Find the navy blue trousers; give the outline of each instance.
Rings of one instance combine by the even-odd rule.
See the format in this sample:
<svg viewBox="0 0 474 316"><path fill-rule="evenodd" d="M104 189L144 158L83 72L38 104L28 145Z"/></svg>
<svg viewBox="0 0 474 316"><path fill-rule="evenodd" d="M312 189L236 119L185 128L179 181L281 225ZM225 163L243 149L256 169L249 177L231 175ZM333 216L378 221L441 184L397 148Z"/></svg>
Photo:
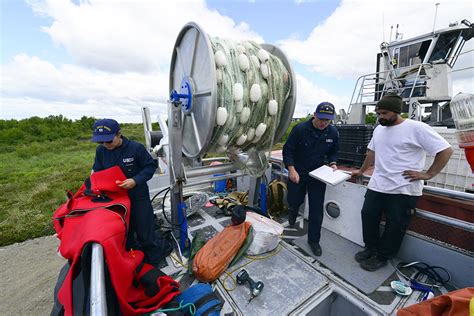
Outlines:
<svg viewBox="0 0 474 316"><path fill-rule="evenodd" d="M297 216L299 207L304 201L306 193L308 193L309 209L309 216L308 239L308 243L319 243L320 239L320 234L323 217L324 198L325 196L326 184L308 176L300 176L300 182L297 184L288 179L288 194L287 199L289 207L289 212Z"/></svg>
<svg viewBox="0 0 474 316"><path fill-rule="evenodd" d="M139 249L143 251L145 255L145 262L152 264L157 264L162 258L162 250L156 239L154 227L155 223L153 209L149 197L142 198L135 198L131 199L131 207L129 231L127 238L127 248Z"/></svg>
<svg viewBox="0 0 474 316"><path fill-rule="evenodd" d="M390 194L382 193L370 190L367 190L363 207L361 212L363 231L363 239L366 247L375 249L378 255L386 260L395 257L400 247L407 228L411 219L412 210L415 208L418 196L412 196L401 194ZM385 227L381 236L380 234L380 222L383 213L385 216Z"/></svg>

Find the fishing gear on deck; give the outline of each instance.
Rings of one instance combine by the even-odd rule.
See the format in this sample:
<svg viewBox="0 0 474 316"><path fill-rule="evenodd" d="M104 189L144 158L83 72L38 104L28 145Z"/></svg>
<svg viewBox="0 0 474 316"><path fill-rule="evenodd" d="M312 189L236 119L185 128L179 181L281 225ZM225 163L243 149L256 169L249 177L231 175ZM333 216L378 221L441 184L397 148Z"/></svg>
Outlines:
<svg viewBox="0 0 474 316"><path fill-rule="evenodd" d="M230 193L226 196L221 196L214 198L212 198L208 201L212 204L218 207L224 216L232 216L232 208L238 205L246 205L248 202L248 192L241 192L235 191Z"/></svg>
<svg viewBox="0 0 474 316"><path fill-rule="evenodd" d="M246 220L246 212L245 207L241 205L238 205L233 208L232 207L232 212L231 219L232 225L238 225L242 223Z"/></svg>
<svg viewBox="0 0 474 316"><path fill-rule="evenodd" d="M401 273L406 279L410 280L414 280L420 285L430 287L438 287L443 286L448 283L451 279L451 275L445 268L438 266L431 266L425 263L418 261L409 263L405 262L400 262L397 266L397 271ZM409 278L400 271L400 268L407 268L409 267L414 269L417 271L413 277L414 278ZM430 279L436 283L430 284L425 283L415 280L422 275L426 275ZM444 278L438 273L442 271L446 276Z"/></svg>
<svg viewBox="0 0 474 316"><path fill-rule="evenodd" d="M182 227L180 226L184 223L184 219L179 223L176 225L172 223L172 220L167 217L165 210L165 205L164 201L165 201L167 196L171 189L172 188L168 187L164 189L155 194L151 200L151 204L161 193L165 192L164 197L163 195L161 206L163 215L165 220L165 221L171 226L166 228L171 228ZM183 218L186 218L186 215L184 207L182 210L184 214L183 213Z"/></svg>
<svg viewBox="0 0 474 316"><path fill-rule="evenodd" d="M438 288L447 284L451 280L451 276L449 272L444 268L439 266L431 266L422 262L416 261L408 263L406 262L401 262L397 264L396 268L397 272L401 274L404 278L410 282L410 288L413 290L422 292L423 294L420 300L424 301L433 297L434 295L433 288ZM412 268L417 271L411 278L407 276L401 272L400 268ZM434 282L432 284L426 283L418 280L423 276L426 276L428 280L432 280ZM442 271L445 275L444 279L440 274Z"/></svg>
<svg viewBox="0 0 474 316"><path fill-rule="evenodd" d="M434 293L432 289L432 287L428 287L423 285L417 281L413 279L411 279L410 282L410 287L414 290L416 290L424 293L422 297L421 296L421 301L424 301L430 298L434 297Z"/></svg>

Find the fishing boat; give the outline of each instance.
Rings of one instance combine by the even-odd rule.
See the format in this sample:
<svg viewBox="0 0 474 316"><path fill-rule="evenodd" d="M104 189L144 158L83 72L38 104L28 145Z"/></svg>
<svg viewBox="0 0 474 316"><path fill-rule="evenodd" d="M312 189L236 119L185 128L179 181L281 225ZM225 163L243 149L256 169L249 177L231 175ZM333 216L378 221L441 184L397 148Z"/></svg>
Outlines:
<svg viewBox="0 0 474 316"><path fill-rule="evenodd" d="M474 286L474 195L463 185L453 188L439 187L427 183L397 257L386 266L374 272L363 271L354 259L355 253L363 249L361 217L360 213L370 172L360 180L327 187L324 205L324 216L321 241L323 255L314 257L307 243L307 204L302 206L295 225L290 227L285 212L270 217L285 227L277 248L261 256L245 256L211 284L222 303L221 315L379 315L396 314L399 309L419 302L429 296L438 296L457 289ZM196 23L188 23L177 36L171 64L169 114L168 122L159 117L160 131L153 131L150 110L144 107L143 116L147 148L160 160L161 170L149 181L150 193L154 198L155 212L159 221L168 219L176 237L176 249L162 265L161 270L179 280L182 292L199 281L187 273L186 236L192 241L198 235L209 240L232 222L217 206L205 206L206 200L225 197L227 192L218 187L224 182L224 188L248 193L248 204L266 216L267 186L272 178L286 183L287 177L280 152L240 152L230 157L206 158L207 151L218 148L212 141L219 126L220 91L217 45ZM367 145L372 128L365 124L366 114L387 91L396 90L403 98L409 118L439 125L449 122L451 95L449 75L466 42L474 35L474 25L465 20L445 29L409 39L383 43L377 58L376 71L358 79L348 111L339 116L340 130L349 130L352 135L359 133L362 147ZM287 58L279 48L270 44L261 44L262 48L280 59L288 72L289 85L284 104L280 105L281 119L275 127L273 142L279 140L290 124L296 101L296 89L293 71ZM106 291L103 284L91 282L91 315L107 315ZM354 147L340 148L350 154L340 161L348 171L361 165L365 152L351 152ZM240 285L234 281L243 267L253 280L265 284L256 295L251 296L252 285ZM98 245L91 274L100 280L104 270L104 262ZM430 267L440 267L438 280L415 269L418 261ZM263 172L256 174L248 166L263 165ZM458 149L457 159L467 163L462 151ZM473 179L470 172L464 178L467 183ZM409 286L414 280L420 287ZM184 222L182 214L189 211ZM220 160L218 166L209 164Z"/></svg>
<svg viewBox="0 0 474 316"><path fill-rule="evenodd" d="M474 285L472 251L474 196L469 193L426 185L409 233L406 236L398 256L386 269L374 273L363 271L353 259L354 254L363 247L360 212L366 187L363 183L346 182L342 185L327 188L325 200L325 213L321 244L325 252L318 258L313 257L306 242L307 224L307 210L304 206L296 228L286 227L283 236L280 251L263 260L246 259L242 263L253 277L262 281L266 285L260 296L248 303L248 289L240 286L228 292L229 285L220 279L214 285L226 303L223 311L246 315L287 314L391 314L401 307L416 303L425 293L417 291L405 296L397 294L390 286L391 281L407 282L403 278L404 273L397 268L399 262L410 262L419 261L431 266L440 266L449 271L450 281L442 285L432 286L437 295L456 289ZM402 96L407 107L405 111L411 119L424 120L431 124L440 125L451 118L449 108L452 97L449 82L449 73L461 53L465 42L472 38L474 30L470 23L465 20L448 28L406 40L400 40L381 44L381 51L377 56L377 72L362 76L358 79L347 115L340 115L346 129L363 124L369 107L374 107L380 97L393 90ZM230 223L229 219L215 211L201 209L188 223L191 237L201 232L209 239ZM238 171L220 178L238 177L237 191L250 191L250 205L257 204L259 180ZM280 177L282 181L287 181L281 156L274 152L271 158L272 166L267 172L267 178ZM199 167L202 179L194 182L189 179L186 186L199 185L216 179L205 179L204 172L209 175L229 173L232 168L229 164L204 171L203 167ZM186 37L193 33L202 34L199 26L191 25L183 29L177 40L176 52L193 42ZM469 173L465 175L466 182L472 185L473 176ZM192 121L193 128L187 130L198 130L199 122ZM286 224L285 216L274 219ZM169 87L176 89L177 85L172 79ZM192 174L197 168L189 168L185 173ZM183 143L187 142L186 137L196 137L183 134ZM184 72L193 76L191 67ZM427 118L422 115L430 110L431 115ZM177 70L171 77L180 77ZM198 47L192 45L197 56ZM466 159L455 157L467 164ZM145 122L149 116L144 114Z"/></svg>

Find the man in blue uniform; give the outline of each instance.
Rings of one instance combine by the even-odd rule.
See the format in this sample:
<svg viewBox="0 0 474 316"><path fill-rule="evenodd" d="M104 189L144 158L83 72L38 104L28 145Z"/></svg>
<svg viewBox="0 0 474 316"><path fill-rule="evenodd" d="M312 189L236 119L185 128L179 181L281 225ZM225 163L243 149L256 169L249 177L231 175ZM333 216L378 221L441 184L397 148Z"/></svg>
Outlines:
<svg viewBox="0 0 474 316"><path fill-rule="evenodd" d="M145 261L151 264L156 265L162 258L162 252L155 238L154 231L154 218L153 209L151 205L147 181L151 179L157 167L156 163L143 145L137 142L129 140L121 134L120 127L117 121L110 119L97 120L93 126L93 134L92 141L96 142L100 144L96 149L96 154L92 172L100 171L115 166L119 166L127 178L118 185L128 191L131 202L130 225L127 240L126 248L142 249L145 255Z"/></svg>
<svg viewBox="0 0 474 316"><path fill-rule="evenodd" d="M313 117L307 121L297 124L292 130L283 148L283 160L289 172L288 191L288 195L287 199L289 206L289 224L294 225L298 212L299 207L304 201L306 193L308 193L309 207L309 215L308 242L312 251L316 256L320 256L322 252L321 248L319 244L320 238L320 233L323 217L323 208L326 185L322 182L313 178L308 175L309 172L327 163L334 169L337 169L336 163L337 159L338 143L338 132L336 128L329 123L335 118L335 110L334 105L328 102L323 102L318 105Z"/></svg>

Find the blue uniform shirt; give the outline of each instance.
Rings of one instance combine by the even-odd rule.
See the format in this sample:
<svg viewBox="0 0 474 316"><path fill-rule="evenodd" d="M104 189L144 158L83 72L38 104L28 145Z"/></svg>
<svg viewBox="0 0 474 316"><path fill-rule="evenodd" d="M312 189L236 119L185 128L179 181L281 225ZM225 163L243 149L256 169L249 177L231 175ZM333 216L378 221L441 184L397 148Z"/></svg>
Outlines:
<svg viewBox="0 0 474 316"><path fill-rule="evenodd" d="M146 182L151 179L157 167L157 163L156 162L147 151L143 145L137 142L129 140L126 137L122 136L122 145L119 147L112 150L108 150L103 146L99 145L96 149L96 154L93 168L94 172L100 171L117 165L119 166L127 178L135 179L136 185L133 189L129 190L129 198L136 199L144 198L149 199L149 190Z"/></svg>
<svg viewBox="0 0 474 316"><path fill-rule="evenodd" d="M337 162L337 152L339 148L338 141L339 137L337 129L332 124L323 130L316 129L312 123L312 118L307 121L297 124L292 130L283 148L283 159L286 166L294 166L300 176L307 176L309 172L329 162Z"/></svg>

